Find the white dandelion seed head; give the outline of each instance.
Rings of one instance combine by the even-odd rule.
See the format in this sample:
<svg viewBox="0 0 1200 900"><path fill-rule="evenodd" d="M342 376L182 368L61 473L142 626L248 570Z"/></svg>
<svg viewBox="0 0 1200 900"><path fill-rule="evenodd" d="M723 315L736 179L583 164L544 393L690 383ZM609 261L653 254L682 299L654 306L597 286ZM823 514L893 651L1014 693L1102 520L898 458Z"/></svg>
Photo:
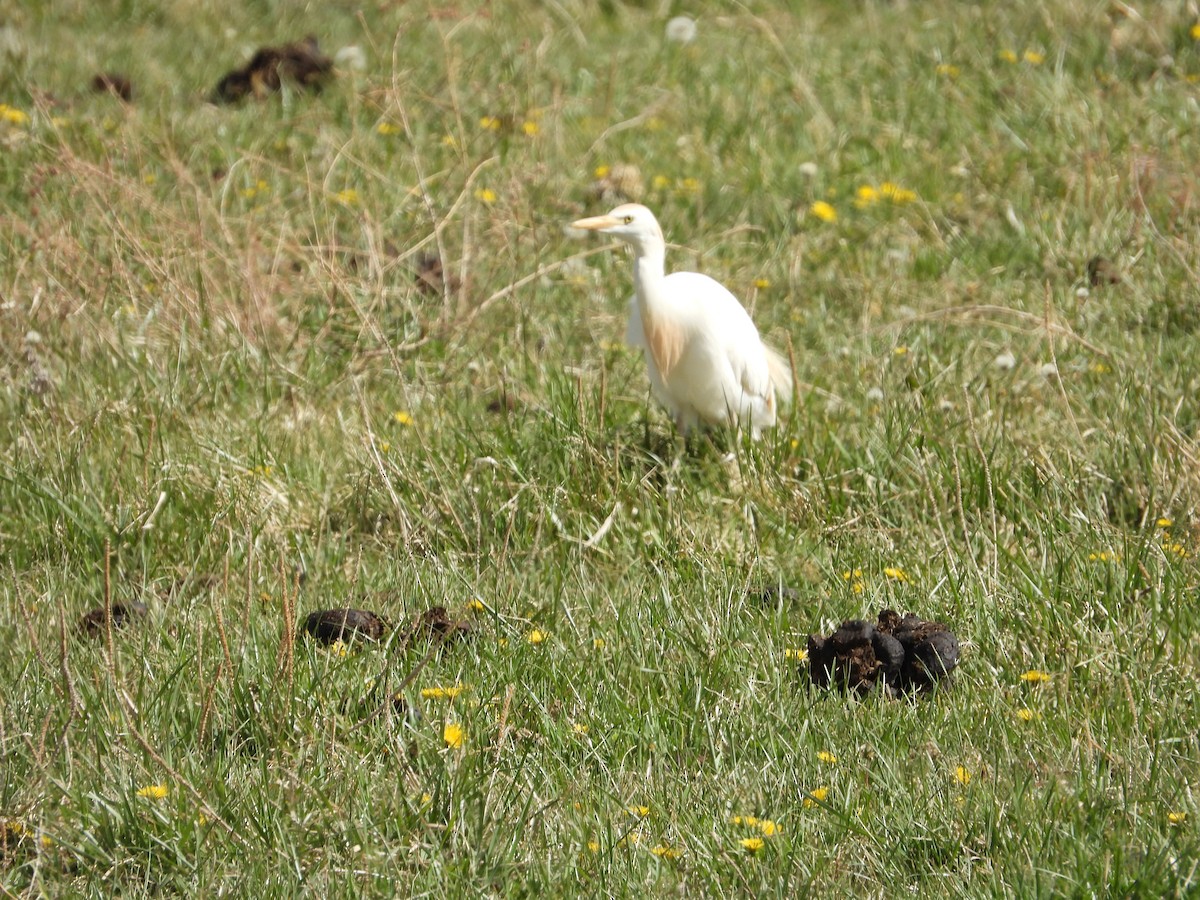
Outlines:
<svg viewBox="0 0 1200 900"><path fill-rule="evenodd" d="M1081 286L1076 290L1075 295L1077 299L1082 300L1088 299L1090 295L1089 289L1085 286Z"/></svg>
<svg viewBox="0 0 1200 900"><path fill-rule="evenodd" d="M363 72L367 66L366 54L358 45L348 45L338 50L334 58L335 66L339 69L348 71Z"/></svg>
<svg viewBox="0 0 1200 900"><path fill-rule="evenodd" d="M1016 364L1016 357L1009 351L1005 351L996 356L993 362L994 367L1002 371L1008 371L1013 369Z"/></svg>
<svg viewBox="0 0 1200 900"><path fill-rule="evenodd" d="M667 22L665 32L666 39L671 42L685 44L692 42L695 38L697 33L697 26L695 20L687 16L675 16Z"/></svg>
<svg viewBox="0 0 1200 900"><path fill-rule="evenodd" d="M798 171L800 175L809 178L815 178L819 172L819 167L815 162L811 161L802 162L798 167Z"/></svg>
<svg viewBox="0 0 1200 900"><path fill-rule="evenodd" d="M1053 362L1047 362L1040 367L1039 372L1042 377L1047 378L1053 378L1057 376L1059 371L1057 365Z"/></svg>
<svg viewBox="0 0 1200 900"><path fill-rule="evenodd" d="M867 401L871 403L881 403L884 398L884 392L880 387L876 386L871 388L867 391L865 396Z"/></svg>

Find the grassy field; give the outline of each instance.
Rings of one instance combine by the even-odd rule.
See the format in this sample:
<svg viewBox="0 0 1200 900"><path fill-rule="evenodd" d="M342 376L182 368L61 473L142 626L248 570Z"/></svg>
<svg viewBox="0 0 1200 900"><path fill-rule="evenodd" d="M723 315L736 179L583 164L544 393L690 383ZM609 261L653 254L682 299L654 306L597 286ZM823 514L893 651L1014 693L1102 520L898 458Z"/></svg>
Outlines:
<svg viewBox="0 0 1200 900"><path fill-rule="evenodd" d="M8 7L0 36L0 552L0 889L7 895L483 895L1184 896L1200 891L1200 367L1200 13L1188 2L993 4L926 2L407 2L369 5L61 0ZM667 267L705 270L742 296L766 338L792 355L798 391L782 425L756 444L719 433L691 442L674 470L675 433L650 397L642 358L620 345L631 282L627 255L564 225L614 205L597 186L621 164L638 169L630 191L655 210L673 244ZM918 701L855 700L808 685L805 637L888 606L947 622L965 644L955 685ZM205 102L219 78L257 48L313 33L327 52L358 45L322 93L295 90L226 107ZM473 623L473 637L438 651L398 633L381 648L326 649L294 636L307 612L349 604L405 623L435 605ZM107 602L147 604L145 620L86 639L77 620ZM423 256L439 254L462 288L421 292L414 277ZM87 89L97 71L129 76L133 103ZM666 39L667 19L686 12L697 20L690 44Z"/></svg>

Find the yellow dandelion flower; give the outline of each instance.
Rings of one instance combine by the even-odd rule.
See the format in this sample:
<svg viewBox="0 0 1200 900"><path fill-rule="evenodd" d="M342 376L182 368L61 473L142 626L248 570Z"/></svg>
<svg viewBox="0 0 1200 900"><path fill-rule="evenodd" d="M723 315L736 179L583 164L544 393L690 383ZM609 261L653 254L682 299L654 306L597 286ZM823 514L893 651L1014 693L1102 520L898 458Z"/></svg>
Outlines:
<svg viewBox="0 0 1200 900"><path fill-rule="evenodd" d="M771 286L771 282L765 278L757 278L754 283L755 288L762 290L766 290Z"/></svg>
<svg viewBox="0 0 1200 900"><path fill-rule="evenodd" d="M452 686L436 686L429 688L422 689L421 696L426 699L453 699L463 692L465 688L460 682Z"/></svg>
<svg viewBox="0 0 1200 900"><path fill-rule="evenodd" d="M1089 365L1089 371L1095 374L1106 374L1111 371L1110 367L1103 363L1099 362L1095 362Z"/></svg>
<svg viewBox="0 0 1200 900"><path fill-rule="evenodd" d="M432 795L428 792L424 792L421 796L420 801L420 805L423 806L429 805L432 801Z"/></svg>
<svg viewBox="0 0 1200 900"><path fill-rule="evenodd" d="M909 577L901 568L895 567L886 567L884 571L885 576L894 580L905 582L909 582Z"/></svg>
<svg viewBox="0 0 1200 900"><path fill-rule="evenodd" d="M379 449L384 453L390 451L391 447L390 443L386 441L380 441L378 444Z"/></svg>
<svg viewBox="0 0 1200 900"><path fill-rule="evenodd" d="M539 132L539 126L536 122L527 120L522 123L522 132L527 136L536 136Z"/></svg>
<svg viewBox="0 0 1200 900"><path fill-rule="evenodd" d="M740 840L740 845L749 853L754 854L762 850L765 844L764 839L757 837L745 838Z"/></svg>
<svg viewBox="0 0 1200 900"><path fill-rule="evenodd" d="M861 594L865 592L865 587L864 582L860 581L856 581L851 585L851 589L853 593L857 594Z"/></svg>
<svg viewBox="0 0 1200 900"><path fill-rule="evenodd" d="M393 416L393 420L398 424L404 426L411 426L414 424L414 420L410 413L403 411L396 411Z"/></svg>
<svg viewBox="0 0 1200 900"><path fill-rule="evenodd" d="M828 751L823 750L818 752L817 757L819 761L829 764L835 764L839 758L836 755Z"/></svg>
<svg viewBox="0 0 1200 900"><path fill-rule="evenodd" d="M381 135L388 136L400 133L402 129L398 126L385 121L378 124L376 130Z"/></svg>
<svg viewBox="0 0 1200 900"><path fill-rule="evenodd" d="M1185 811L1172 811L1167 814L1168 823L1174 826L1180 826L1186 823L1188 815Z"/></svg>
<svg viewBox="0 0 1200 900"><path fill-rule="evenodd" d="M655 190L664 190L671 184L670 180L667 176L661 175L656 175L652 180L652 185Z"/></svg>
<svg viewBox="0 0 1200 900"><path fill-rule="evenodd" d="M346 643L339 640L331 644L327 648L327 652L334 656L345 657L349 655L349 649Z"/></svg>
<svg viewBox="0 0 1200 900"><path fill-rule="evenodd" d="M735 825L751 827L758 827L760 821L757 817L751 816L744 816L736 815L731 818L731 823Z"/></svg>
<svg viewBox="0 0 1200 900"><path fill-rule="evenodd" d="M600 846L599 842L593 840L587 842L587 848L591 853L596 854L600 852Z"/></svg>
<svg viewBox="0 0 1200 900"><path fill-rule="evenodd" d="M502 122L500 118L495 116L484 116L479 120L479 124L482 129L489 131L499 131L502 126Z"/></svg>
<svg viewBox="0 0 1200 900"><path fill-rule="evenodd" d="M917 197L916 193L892 182L885 182L880 187L880 193L890 201L897 204L901 204L914 201Z"/></svg>
<svg viewBox="0 0 1200 900"><path fill-rule="evenodd" d="M641 818L647 817L650 813L650 808L647 806L631 805L626 807L626 811L629 815Z"/></svg>
<svg viewBox="0 0 1200 900"><path fill-rule="evenodd" d="M1113 558L1108 552L1104 551L1097 553L1090 553L1088 557L1089 561L1097 561L1106 562Z"/></svg>
<svg viewBox="0 0 1200 900"><path fill-rule="evenodd" d="M1009 63L1016 63L1018 60L1017 54L1011 49L1003 49L998 54L998 58L1002 61Z"/></svg>
<svg viewBox="0 0 1200 900"><path fill-rule="evenodd" d="M476 598L467 603L467 608L474 612L483 612L486 608L483 602L480 599Z"/></svg>
<svg viewBox="0 0 1200 900"><path fill-rule="evenodd" d="M853 579L861 579L864 573L862 569L858 568L851 570L847 570L842 573L842 577L844 581L849 581Z"/></svg>
<svg viewBox="0 0 1200 900"><path fill-rule="evenodd" d="M808 653L806 649L800 648L786 648L784 651L784 658L787 660L794 660L798 662L803 662L808 660Z"/></svg>
<svg viewBox="0 0 1200 900"><path fill-rule="evenodd" d="M781 827L774 821L765 819L760 821L758 826L763 835L769 837L774 836L782 831Z"/></svg>
<svg viewBox="0 0 1200 900"><path fill-rule="evenodd" d="M944 63L936 66L935 70L937 74L950 78L957 78L960 73L960 68L954 65Z"/></svg>
<svg viewBox="0 0 1200 900"><path fill-rule="evenodd" d="M28 114L21 110L4 104L0 104L0 119L14 125L26 125L30 120Z"/></svg>
<svg viewBox="0 0 1200 900"><path fill-rule="evenodd" d="M1200 22L1192 26L1189 33L1192 39L1200 41Z"/></svg>
<svg viewBox="0 0 1200 900"><path fill-rule="evenodd" d="M803 806L806 808L813 808L826 801L829 793L829 787L819 787L810 792L808 796L803 799Z"/></svg>
<svg viewBox="0 0 1200 900"><path fill-rule="evenodd" d="M136 791L136 796L143 798L157 800L163 799L168 796L169 790L167 786L162 784L144 786Z"/></svg>
<svg viewBox="0 0 1200 900"><path fill-rule="evenodd" d="M576 722L572 724L572 729L575 734L586 735L590 728L585 724Z"/></svg>
<svg viewBox="0 0 1200 900"><path fill-rule="evenodd" d="M656 856L668 859L678 859L682 854L682 850L664 845L657 845L649 851Z"/></svg>
<svg viewBox="0 0 1200 900"><path fill-rule="evenodd" d="M837 213L834 207L826 201L815 201L810 205L809 210L810 214L822 221L828 223L836 222L837 217Z"/></svg>
<svg viewBox="0 0 1200 900"><path fill-rule="evenodd" d="M1028 670L1020 676L1020 680L1026 683L1033 684L1045 683L1051 681L1052 676L1048 673L1038 670Z"/></svg>
<svg viewBox="0 0 1200 900"><path fill-rule="evenodd" d="M955 777L958 782L964 786L970 783L972 777L972 773L968 769L961 765L958 765L955 770Z"/></svg>
<svg viewBox="0 0 1200 900"><path fill-rule="evenodd" d="M681 193L688 194L695 194L699 192L701 186L699 180L693 177L690 177L679 180L676 185L676 189Z"/></svg>
<svg viewBox="0 0 1200 900"><path fill-rule="evenodd" d="M641 839L641 834L637 832L632 832L617 842L617 848L624 848L631 845L637 845Z"/></svg>
<svg viewBox="0 0 1200 900"><path fill-rule="evenodd" d="M610 166L606 165L599 165L594 170L593 174L596 179L602 179L608 176L611 170Z"/></svg>
<svg viewBox="0 0 1200 900"><path fill-rule="evenodd" d="M254 185L241 190L241 195L245 198L250 199L260 194L269 192L269 185L265 180L259 179Z"/></svg>
<svg viewBox="0 0 1200 900"><path fill-rule="evenodd" d="M909 351L909 347L901 345L903 346L898 346L893 350L893 354L899 356L906 355Z"/></svg>
<svg viewBox="0 0 1200 900"><path fill-rule="evenodd" d="M794 438L789 441L790 449L794 450L798 449L799 445L799 440Z"/></svg>
<svg viewBox="0 0 1200 900"><path fill-rule="evenodd" d="M441 142L444 147L457 148L459 144L457 138L451 134L447 134L442 137Z"/></svg>
<svg viewBox="0 0 1200 900"><path fill-rule="evenodd" d="M491 204L496 202L497 198L497 194L492 189L486 188L481 188L476 190L474 195L477 199L486 204Z"/></svg>
<svg viewBox="0 0 1200 900"><path fill-rule="evenodd" d="M356 205L359 201L359 196L357 191L351 187L338 192L334 195L334 199L339 203L345 205Z"/></svg>
<svg viewBox="0 0 1200 900"><path fill-rule="evenodd" d="M534 629L527 634L526 639L530 644L536 645L545 641L549 634L539 629Z"/></svg>
<svg viewBox="0 0 1200 900"><path fill-rule="evenodd" d="M606 645L605 639L601 638L593 638L593 649L599 650L604 648Z"/></svg>
<svg viewBox="0 0 1200 900"><path fill-rule="evenodd" d="M448 723L444 726L443 733L443 739L448 748L457 749L463 747L465 736L462 726L456 723Z"/></svg>
<svg viewBox="0 0 1200 900"><path fill-rule="evenodd" d="M1022 708L1016 711L1016 715L1018 719L1024 722L1029 722L1033 720L1037 717L1037 713L1033 710L1029 708Z"/></svg>
<svg viewBox="0 0 1200 900"><path fill-rule="evenodd" d="M1169 518L1165 517L1159 517L1156 522L1156 526L1160 528L1170 528L1173 524L1173 520Z"/></svg>
<svg viewBox="0 0 1200 900"><path fill-rule="evenodd" d="M874 186L868 185L861 185L856 189L854 201L854 205L858 208L865 208L878 202L880 198L880 193Z"/></svg>
<svg viewBox="0 0 1200 900"><path fill-rule="evenodd" d="M500 637L497 641L497 645L500 647L507 647L509 642L507 638Z"/></svg>
<svg viewBox="0 0 1200 900"><path fill-rule="evenodd" d="M43 834L39 836L39 843L43 849L53 848L55 841L48 835Z"/></svg>
<svg viewBox="0 0 1200 900"><path fill-rule="evenodd" d="M1023 55L1023 58L1026 63L1033 65L1039 65L1043 62L1045 58L1043 54L1037 51L1030 50L1026 50Z"/></svg>
<svg viewBox="0 0 1200 900"><path fill-rule="evenodd" d="M142 180L144 184L149 185L154 185L157 180L157 176L153 173L148 173L143 176Z"/></svg>

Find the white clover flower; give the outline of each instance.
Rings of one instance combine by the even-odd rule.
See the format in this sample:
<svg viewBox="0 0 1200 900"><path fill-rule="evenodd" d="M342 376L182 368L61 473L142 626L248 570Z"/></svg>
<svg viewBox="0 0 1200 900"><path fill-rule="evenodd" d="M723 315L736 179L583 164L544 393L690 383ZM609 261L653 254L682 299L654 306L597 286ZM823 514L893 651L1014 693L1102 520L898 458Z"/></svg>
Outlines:
<svg viewBox="0 0 1200 900"><path fill-rule="evenodd" d="M692 42L695 38L697 33L697 26L695 20L687 16L677 16L667 21L665 34L668 41L676 43L685 44Z"/></svg>

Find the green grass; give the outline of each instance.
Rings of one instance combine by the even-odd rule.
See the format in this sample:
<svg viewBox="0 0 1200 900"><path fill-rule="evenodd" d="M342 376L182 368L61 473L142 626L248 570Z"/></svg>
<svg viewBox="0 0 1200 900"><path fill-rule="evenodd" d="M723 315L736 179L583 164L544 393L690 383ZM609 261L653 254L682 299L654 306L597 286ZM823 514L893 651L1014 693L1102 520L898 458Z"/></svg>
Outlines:
<svg viewBox="0 0 1200 900"><path fill-rule="evenodd" d="M292 5L129 2L28 4L9 15L0 70L0 278L0 548L5 574L0 612L0 889L11 895L311 894L560 895L1183 896L1198 890L1200 486L1198 41L1185 3L1143 4L1144 21L1111 24L1106 4L822 3L555 3ZM642 360L622 346L629 259L567 235L565 223L605 207L590 196L596 167L634 163L674 248L667 265L705 270L743 296L765 336L793 354L799 390L783 424L759 443L695 440L675 470L672 425L650 400ZM966 646L955 686L919 702L854 701L814 690L792 654L809 634L890 606L950 623ZM220 76L259 46L313 33L328 51L358 43L369 62L322 91L217 108L203 101ZM340 655L292 639L307 611L346 603L404 621L435 604L474 621L475 639L437 655L401 645ZM111 602L147 602L147 621L94 642L75 635L77 617L104 601L107 553ZM466 284L457 296L427 296L412 283L419 255L438 251ZM132 107L86 90L97 70L127 72L138 94ZM752 855L736 815L771 819L781 827ZM1089 289L1084 268L1098 254L1120 266L1123 283ZM665 18L687 12L699 20L693 45L665 43ZM857 205L858 189L891 183L916 197ZM378 700L399 689L423 715L406 718ZM766 605L752 594L780 582L796 597ZM465 685L453 700L422 698L424 688ZM446 747L445 723L463 726L462 748Z"/></svg>

